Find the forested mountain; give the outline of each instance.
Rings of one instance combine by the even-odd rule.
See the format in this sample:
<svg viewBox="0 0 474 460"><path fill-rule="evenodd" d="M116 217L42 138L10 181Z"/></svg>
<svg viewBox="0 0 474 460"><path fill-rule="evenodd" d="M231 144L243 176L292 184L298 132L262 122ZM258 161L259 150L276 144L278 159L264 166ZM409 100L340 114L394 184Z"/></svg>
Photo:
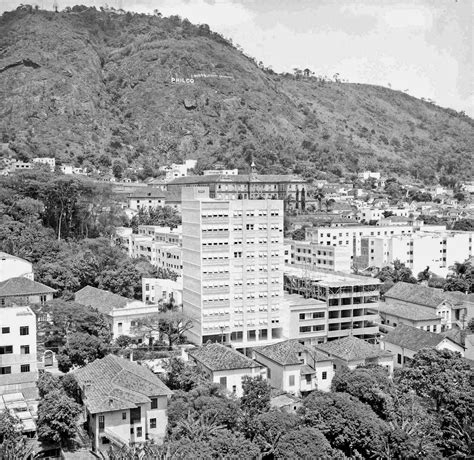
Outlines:
<svg viewBox="0 0 474 460"><path fill-rule="evenodd" d="M168 162L198 157L200 168L220 163L227 166L245 168L252 158L261 172L295 172L311 177L339 176L367 168L383 170L395 175L409 176L429 182L473 177L474 121L467 116L383 87L338 82L304 75L278 75L249 58L236 46L204 25L197 26L176 16L167 18L114 11L100 11L82 6L55 13L22 6L16 11L4 13L0 21L0 82L2 89L1 117L3 140L23 159L39 156L54 156L64 162L73 162L78 166L110 167L116 161L123 167L146 167L149 172Z"/></svg>

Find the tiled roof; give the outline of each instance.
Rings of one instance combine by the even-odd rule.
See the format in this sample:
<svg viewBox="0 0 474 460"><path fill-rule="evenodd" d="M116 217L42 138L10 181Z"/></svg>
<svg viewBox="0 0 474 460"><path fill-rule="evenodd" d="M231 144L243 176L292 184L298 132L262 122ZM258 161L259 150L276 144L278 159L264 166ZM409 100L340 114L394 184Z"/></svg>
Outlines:
<svg viewBox="0 0 474 460"><path fill-rule="evenodd" d="M436 315L433 309L428 307L417 305L409 305L389 299L385 302L379 302L379 312L399 317L400 318L416 321L441 319Z"/></svg>
<svg viewBox="0 0 474 460"><path fill-rule="evenodd" d="M445 291L435 288L409 283L399 282L386 292L385 297L390 299L394 299L405 302L425 306L432 308L436 308L445 300L458 304L474 303L474 294L464 294L460 292Z"/></svg>
<svg viewBox="0 0 474 460"><path fill-rule="evenodd" d="M193 184L229 183L246 183L250 182L273 183L284 182L282 183L295 182L306 183L306 180L294 175L251 175L247 174L231 175L222 175L188 176L176 178L168 183L168 185Z"/></svg>
<svg viewBox="0 0 474 460"><path fill-rule="evenodd" d="M424 348L435 348L439 343L445 339L443 335L425 331L408 325L400 324L384 337L383 341L411 350L416 352Z"/></svg>
<svg viewBox="0 0 474 460"><path fill-rule="evenodd" d="M134 408L139 404L149 402L151 397L171 395L172 391L156 376L147 368L114 355L109 355L72 372L83 392L85 404L90 413L99 413Z"/></svg>
<svg viewBox="0 0 474 460"><path fill-rule="evenodd" d="M165 192L159 189L151 187L139 187L141 188L137 188L134 192L130 193L129 197L132 198L164 198L165 196Z"/></svg>
<svg viewBox="0 0 474 460"><path fill-rule="evenodd" d="M361 339L352 336L348 336L340 339L319 344L312 345L314 348L327 354L349 362L349 361L380 357L383 356L392 356L389 352L382 350L376 345L372 345Z"/></svg>
<svg viewBox="0 0 474 460"><path fill-rule="evenodd" d="M90 306L96 309L103 314L107 314L116 308L124 308L131 300L125 297L112 293L108 291L96 288L90 286L86 286L75 293L75 301L83 305Z"/></svg>
<svg viewBox="0 0 474 460"><path fill-rule="evenodd" d="M385 294L385 298L389 299L394 299L405 302L424 306L432 308L438 307L445 299L443 296L443 292L439 289L429 287L420 285L402 282L398 282L390 289Z"/></svg>
<svg viewBox="0 0 474 460"><path fill-rule="evenodd" d="M308 351L311 355L311 361L325 361L329 359L326 355L303 345L295 339L280 342L270 345L254 349L254 351L276 362L281 365L296 365L301 364L301 358L298 354Z"/></svg>
<svg viewBox="0 0 474 460"><path fill-rule="evenodd" d="M24 277L14 277L16 278L11 278L0 283L0 297L9 297L22 296L35 295L55 293L55 290L41 283L36 282Z"/></svg>
<svg viewBox="0 0 474 460"><path fill-rule="evenodd" d="M244 369L260 367L258 363L231 348L230 348L218 343L209 343L201 347L194 349L188 350L188 354L200 363L212 371L239 369Z"/></svg>

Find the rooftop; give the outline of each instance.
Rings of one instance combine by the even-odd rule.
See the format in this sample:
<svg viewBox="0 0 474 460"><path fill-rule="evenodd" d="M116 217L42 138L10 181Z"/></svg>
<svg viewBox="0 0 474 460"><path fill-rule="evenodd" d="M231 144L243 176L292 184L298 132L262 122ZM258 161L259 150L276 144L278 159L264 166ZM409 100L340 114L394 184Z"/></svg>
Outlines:
<svg viewBox="0 0 474 460"><path fill-rule="evenodd" d="M392 354L379 348L378 346L370 344L363 340L353 336L349 336L340 339L319 344L312 345L314 348L327 354L348 362L355 360L367 359L385 356L392 356Z"/></svg>
<svg viewBox="0 0 474 460"><path fill-rule="evenodd" d="M194 349L188 350L188 354L200 363L212 371L242 369L261 367L258 363L231 348L230 348L218 343L209 343L205 345Z"/></svg>
<svg viewBox="0 0 474 460"><path fill-rule="evenodd" d="M10 297L47 294L51 294L57 291L41 283L36 282L24 277L14 277L16 278L11 278L0 283L0 297Z"/></svg>
<svg viewBox="0 0 474 460"><path fill-rule="evenodd" d="M336 287L352 285L377 285L381 284L380 280L374 278L355 275L334 271L325 272L300 268L289 265L284 265L284 274L288 276L292 276L304 279L305 278L313 281L317 281L319 285L330 287Z"/></svg>
<svg viewBox="0 0 474 460"><path fill-rule="evenodd" d="M408 325L400 324L383 338L383 342L387 342L416 352L424 348L434 348L445 339L450 339L440 334L425 331Z"/></svg>
<svg viewBox="0 0 474 460"><path fill-rule="evenodd" d="M134 408L139 404L150 402L151 397L172 395L172 391L156 376L147 368L114 355L108 355L102 359L96 360L82 368L73 371L72 374L76 379L83 391L85 404L90 413L97 413L115 411Z"/></svg>
<svg viewBox="0 0 474 460"><path fill-rule="evenodd" d="M142 187L144 188L139 188L129 194L130 199L131 198L164 198L165 196L165 192L157 188L149 187Z"/></svg>
<svg viewBox="0 0 474 460"><path fill-rule="evenodd" d="M418 305L409 305L398 302L389 299L385 302L379 302L379 312L387 314L414 321L432 320L436 320L440 321L442 319L435 314L434 310L431 308Z"/></svg>
<svg viewBox="0 0 474 460"><path fill-rule="evenodd" d="M302 358L300 354L307 352L311 353L312 358L316 361L327 361L329 357L315 350L313 350L300 343L295 339L280 342L266 346L253 349L255 352L283 366L290 365L300 365Z"/></svg>
<svg viewBox="0 0 474 460"><path fill-rule="evenodd" d="M191 176L179 177L169 182L168 185L195 184L207 184L220 182L225 183L236 183L259 182L263 183L288 182L306 183L308 181L295 175L261 175L257 174L253 175L249 174L227 175L217 174L215 175Z"/></svg>
<svg viewBox="0 0 474 460"><path fill-rule="evenodd" d="M132 300L122 296L112 293L108 291L89 286L88 285L75 293L75 301L83 305L90 306L96 309L101 313L108 314L115 308L124 308Z"/></svg>
<svg viewBox="0 0 474 460"><path fill-rule="evenodd" d="M424 306L432 308L436 308L445 300L458 304L470 303L474 303L474 294L464 294L460 292L445 292L440 289L409 283L399 282L386 292L385 297L390 299L394 299L405 302Z"/></svg>

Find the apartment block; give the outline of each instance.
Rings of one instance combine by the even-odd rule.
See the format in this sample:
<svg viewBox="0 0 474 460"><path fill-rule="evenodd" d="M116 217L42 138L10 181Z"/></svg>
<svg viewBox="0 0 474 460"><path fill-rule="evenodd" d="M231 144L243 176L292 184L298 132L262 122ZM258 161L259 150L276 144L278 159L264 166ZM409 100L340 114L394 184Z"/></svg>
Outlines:
<svg viewBox="0 0 474 460"><path fill-rule="evenodd" d="M363 264L364 268L369 266L382 267L399 260L412 270L415 275L428 267L433 272L443 277L447 275L450 266L457 262L462 262L473 255L472 244L474 233L468 232L420 232L413 234L385 236L377 236L363 237L361 241L361 257L359 261L359 267Z"/></svg>
<svg viewBox="0 0 474 460"><path fill-rule="evenodd" d="M308 298L317 299L325 303L327 331L327 340L333 340L351 335L363 339L372 339L378 332L378 316L374 311L378 306L380 294L379 289L380 281L377 279L335 272L312 271L290 266L286 266L284 270L284 289L291 294L298 294Z"/></svg>
<svg viewBox="0 0 474 460"><path fill-rule="evenodd" d="M0 308L0 394L19 392L35 388L38 375L37 363L36 326L36 317L32 310L26 306L13 306L9 307Z"/></svg>
<svg viewBox="0 0 474 460"><path fill-rule="evenodd" d="M209 198L209 188L192 187L183 190L182 200L183 232L183 310L194 319L194 328L186 335L197 344L213 341L231 344L240 349L268 344L282 338L283 330L281 308L283 297L283 200L218 200Z"/></svg>
<svg viewBox="0 0 474 460"><path fill-rule="evenodd" d="M182 274L182 249L181 245L182 235L181 227L172 230L168 227L148 226L139 226L138 233L129 235L128 252L130 257L135 258L142 257L148 259L154 267L171 270L180 275Z"/></svg>
<svg viewBox="0 0 474 460"><path fill-rule="evenodd" d="M317 270L321 269L333 271L340 271L350 273L352 264L351 259L352 254L348 246L328 246L322 245L309 241L293 241L291 243L291 264L300 267L305 267L312 270Z"/></svg>
<svg viewBox="0 0 474 460"><path fill-rule="evenodd" d="M351 226L331 228L332 227L319 227L307 228L306 233L306 240L325 246L348 246L353 259L362 256L362 239L368 237L383 237L401 235L408 235L423 231L439 232L446 231L446 226L426 225L422 223L418 223L414 225L369 226Z"/></svg>

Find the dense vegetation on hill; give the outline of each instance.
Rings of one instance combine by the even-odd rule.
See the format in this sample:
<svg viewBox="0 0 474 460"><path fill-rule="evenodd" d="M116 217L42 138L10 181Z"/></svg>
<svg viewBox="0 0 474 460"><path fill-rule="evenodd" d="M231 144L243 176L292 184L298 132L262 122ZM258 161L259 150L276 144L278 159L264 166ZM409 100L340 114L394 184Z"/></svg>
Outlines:
<svg viewBox="0 0 474 460"><path fill-rule="evenodd" d="M124 167L145 167L149 172L168 162L199 158L198 169L218 162L230 167L246 168L252 158L262 172L296 172L310 177L339 176L366 168L377 169L426 181L468 178L473 175L474 120L464 115L386 88L335 81L303 75L278 75L260 65L206 25L197 26L176 16L166 18L75 6L59 13L40 11L24 6L13 12L4 13L0 21L0 77L4 93L1 111L3 141L22 158L53 155L61 161L105 169L116 163ZM193 77L194 83L172 83L172 78L184 79Z"/></svg>

